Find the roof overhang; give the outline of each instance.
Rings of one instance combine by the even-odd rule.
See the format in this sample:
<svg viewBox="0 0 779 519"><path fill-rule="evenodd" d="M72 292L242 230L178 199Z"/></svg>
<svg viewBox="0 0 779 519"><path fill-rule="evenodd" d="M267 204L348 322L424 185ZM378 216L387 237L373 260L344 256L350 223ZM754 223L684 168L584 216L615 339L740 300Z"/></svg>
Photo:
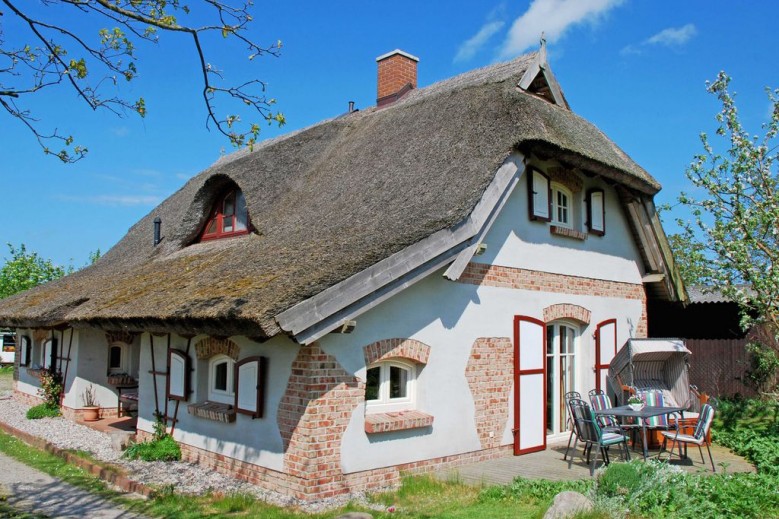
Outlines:
<svg viewBox="0 0 779 519"><path fill-rule="evenodd" d="M276 320L281 328L301 344L308 344L334 330L448 264L454 263L445 273L446 278L455 279L459 277L524 172L524 155L514 151L501 165L479 201L467 219L455 228L441 230L310 298L277 315Z"/></svg>

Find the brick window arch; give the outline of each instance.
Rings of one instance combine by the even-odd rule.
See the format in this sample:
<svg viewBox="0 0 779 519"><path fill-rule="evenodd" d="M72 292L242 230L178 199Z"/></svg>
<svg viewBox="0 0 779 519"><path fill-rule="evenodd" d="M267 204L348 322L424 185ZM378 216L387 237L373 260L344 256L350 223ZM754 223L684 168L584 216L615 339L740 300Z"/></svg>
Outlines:
<svg viewBox="0 0 779 519"><path fill-rule="evenodd" d="M569 319L584 324L590 324L591 312L582 306L571 304L553 304L543 309L543 318L544 322L549 322L561 319Z"/></svg>
<svg viewBox="0 0 779 519"><path fill-rule="evenodd" d="M241 235L249 233L250 223L245 198L241 190L234 187L225 191L218 197L211 210L209 217L204 226L200 236L200 241L204 241Z"/></svg>

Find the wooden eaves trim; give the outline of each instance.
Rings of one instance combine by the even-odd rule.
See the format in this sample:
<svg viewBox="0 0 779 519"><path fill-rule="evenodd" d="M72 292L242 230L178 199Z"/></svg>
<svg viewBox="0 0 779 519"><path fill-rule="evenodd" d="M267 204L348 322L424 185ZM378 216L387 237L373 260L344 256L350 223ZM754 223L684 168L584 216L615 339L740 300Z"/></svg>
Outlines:
<svg viewBox="0 0 779 519"><path fill-rule="evenodd" d="M419 281L449 263L458 260L458 269L462 270L462 262L469 260L483 235L482 230L493 222L499 209L507 197L507 192L516 185L517 178L524 170L524 156L515 151L502 165L469 217L460 225L453 228L441 230L279 314L275 318L281 329L291 334L296 341L302 344L309 344L350 320L376 306L390 297ZM450 274L456 279L455 274L454 269Z"/></svg>

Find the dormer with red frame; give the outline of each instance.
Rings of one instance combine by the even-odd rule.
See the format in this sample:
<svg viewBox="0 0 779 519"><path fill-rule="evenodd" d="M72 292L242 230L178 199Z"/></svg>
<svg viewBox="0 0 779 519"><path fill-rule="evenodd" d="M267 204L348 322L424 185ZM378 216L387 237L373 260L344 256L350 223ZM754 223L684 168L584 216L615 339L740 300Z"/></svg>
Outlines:
<svg viewBox="0 0 779 519"><path fill-rule="evenodd" d="M241 190L236 187L229 187L216 200L211 210L210 215L204 226L198 241L205 241L242 235L250 233L251 226L244 196Z"/></svg>

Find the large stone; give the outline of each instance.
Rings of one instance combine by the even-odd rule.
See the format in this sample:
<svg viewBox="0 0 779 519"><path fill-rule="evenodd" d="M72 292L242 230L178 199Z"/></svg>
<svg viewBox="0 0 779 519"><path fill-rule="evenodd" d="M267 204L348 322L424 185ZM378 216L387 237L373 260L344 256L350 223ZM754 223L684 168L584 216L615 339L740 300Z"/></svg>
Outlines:
<svg viewBox="0 0 779 519"><path fill-rule="evenodd" d="M586 512L592 510L593 506L592 501L580 493L572 491L564 491L555 496L552 504L545 514L543 519L566 519L571 517L580 512Z"/></svg>
<svg viewBox="0 0 779 519"><path fill-rule="evenodd" d="M369 513L361 512L348 512L337 517L336 519L373 519L373 515Z"/></svg>
<svg viewBox="0 0 779 519"><path fill-rule="evenodd" d="M133 439L134 441L135 433L130 431L113 431L109 433L111 440L113 449L120 452L127 448Z"/></svg>

